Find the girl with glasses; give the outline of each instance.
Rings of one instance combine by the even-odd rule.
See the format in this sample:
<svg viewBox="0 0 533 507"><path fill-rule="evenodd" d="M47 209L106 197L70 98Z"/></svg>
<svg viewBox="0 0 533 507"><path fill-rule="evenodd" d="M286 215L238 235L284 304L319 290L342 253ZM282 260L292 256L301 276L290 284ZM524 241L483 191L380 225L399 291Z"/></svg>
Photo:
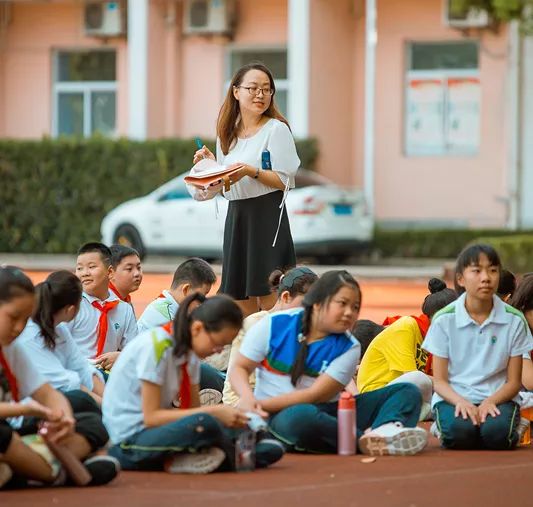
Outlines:
<svg viewBox="0 0 533 507"><path fill-rule="evenodd" d="M236 299L246 315L272 307L276 298L270 291L268 280L269 274L276 268L294 266L296 262L293 242L286 210L283 204L287 192L294 187L294 177L300 164L295 145L287 120L282 116L275 104L275 84L270 70L260 63L251 63L238 70L231 81L227 95L218 115L216 161L222 165L241 169L231 177L230 191L222 190L222 184L213 188L214 192L222 191L224 197L230 201L225 224L223 253L224 257L220 292L228 294ZM194 154L194 164L206 157L214 160L216 156L204 146Z"/></svg>

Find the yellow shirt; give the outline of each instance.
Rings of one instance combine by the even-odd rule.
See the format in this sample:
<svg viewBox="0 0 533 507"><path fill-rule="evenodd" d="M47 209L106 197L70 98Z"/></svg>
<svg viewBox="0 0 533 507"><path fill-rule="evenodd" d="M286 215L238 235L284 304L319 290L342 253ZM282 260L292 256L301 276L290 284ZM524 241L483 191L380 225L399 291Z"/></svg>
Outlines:
<svg viewBox="0 0 533 507"><path fill-rule="evenodd" d="M357 386L360 393L376 390L385 386L406 372L418 370L424 371L427 359L427 353L420 348L423 341L421 332L415 319L406 315L389 326L373 339L363 357L357 375Z"/></svg>

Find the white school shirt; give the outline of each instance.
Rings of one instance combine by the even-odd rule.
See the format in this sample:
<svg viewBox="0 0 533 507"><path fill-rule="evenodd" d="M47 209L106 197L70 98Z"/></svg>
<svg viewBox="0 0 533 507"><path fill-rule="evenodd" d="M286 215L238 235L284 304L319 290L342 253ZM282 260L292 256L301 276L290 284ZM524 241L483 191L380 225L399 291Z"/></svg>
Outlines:
<svg viewBox="0 0 533 507"><path fill-rule="evenodd" d="M83 293L79 311L75 318L67 324L67 326L74 340L84 357L89 358L94 358L97 352L98 324L101 313L98 309L92 306L92 301L97 301L102 304L108 301L118 300L119 304L107 314L108 322L108 328L106 340L104 345L103 352L115 352L123 349L127 343L134 339L138 333L135 316L131 305L121 300L111 291L109 291L109 296L104 302L95 297Z"/></svg>
<svg viewBox="0 0 533 507"><path fill-rule="evenodd" d="M260 363L267 357L270 348L271 326L272 319L277 315L301 312L302 308L296 308L269 314L265 316L249 329L244 338L239 351L243 356L255 362ZM293 392L298 389L307 389L318 379L304 374L299 378L296 387L292 385L290 375L283 375L272 372L260 365L256 369L256 383L254 393L255 397L259 400ZM348 384L355 374L357 365L359 363L361 346L358 341L351 334L349 338L353 341L353 346L330 363L322 373L326 374L338 382L344 385ZM339 395L335 395L330 401L338 400Z"/></svg>
<svg viewBox="0 0 533 507"><path fill-rule="evenodd" d="M62 323L56 326L56 346L52 349L45 344L44 338L38 325L30 319L24 330L11 346L15 349L24 349L31 355L37 371L45 377L47 382L56 389L66 391L80 389L82 385L91 391L93 388L93 376L96 372L95 368L91 366L76 345L66 324Z"/></svg>
<svg viewBox="0 0 533 507"><path fill-rule="evenodd" d="M521 356L533 348L533 340L523 314L493 295L493 308L488 318L480 325L471 318L465 307L466 293L464 293L456 300L435 314L421 348L436 356L448 359L448 374L450 386L461 396L472 403L479 404L500 389L506 381L509 357ZM434 392L432 406L441 401L442 397ZM520 397L516 396L514 400L518 401Z"/></svg>
<svg viewBox="0 0 533 507"><path fill-rule="evenodd" d="M119 356L110 374L104 393L102 405L103 421L108 431L112 443L117 444L145 429L141 393L142 381L147 381L161 386L161 398L160 409L172 409L172 402L177 396L181 382L181 373L180 366L184 363L185 358L176 359L173 355L173 337L162 328L158 327L140 334ZM191 351L188 355L187 367L192 385L200 383L200 365L198 357Z"/></svg>
<svg viewBox="0 0 533 507"><path fill-rule="evenodd" d="M216 150L217 164L227 166L237 162L241 162L262 169L262 151L269 150L272 170L277 172L287 189L294 188L294 177L300 165L300 160L297 154L296 148L292 134L286 124L271 117L256 134L249 138L243 139L237 139L236 143L230 150L227 155L223 154L219 139L217 139ZM231 186L230 191L224 192L224 197L230 200L246 199L261 196L278 190L270 187L251 177L246 177Z"/></svg>
<svg viewBox="0 0 533 507"><path fill-rule="evenodd" d="M179 308L178 304L168 290L163 290L162 293L163 297L159 297L150 303L146 308L138 320L137 323L139 333L143 332L166 323L173 320Z"/></svg>
<svg viewBox="0 0 533 507"><path fill-rule="evenodd" d="M19 395L19 400L30 397L42 386L47 383L43 375L38 371L30 354L25 348L17 348L13 345L19 340L17 339L12 343L5 347L0 347L12 372L15 375L17 383ZM0 402L12 401L12 397L8 385L7 378L0 364ZM20 418L14 418L15 421Z"/></svg>

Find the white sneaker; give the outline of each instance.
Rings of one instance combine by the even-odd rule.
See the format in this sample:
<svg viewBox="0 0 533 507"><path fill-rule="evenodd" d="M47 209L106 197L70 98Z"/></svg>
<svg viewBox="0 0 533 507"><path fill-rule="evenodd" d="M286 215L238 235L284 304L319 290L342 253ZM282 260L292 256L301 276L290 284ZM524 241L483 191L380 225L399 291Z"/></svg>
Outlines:
<svg viewBox="0 0 533 507"><path fill-rule="evenodd" d="M430 427L430 434L440 440L441 436L441 432L440 432L436 421L434 421Z"/></svg>
<svg viewBox="0 0 533 507"><path fill-rule="evenodd" d="M428 437L427 433L424 429L416 427L412 428L407 428L399 423L388 423L377 428L362 436L359 440L359 447L362 453L373 456L390 455L413 455L419 452L426 446Z"/></svg>
<svg viewBox="0 0 533 507"><path fill-rule="evenodd" d="M12 477L12 471L10 467L7 463L0 462L0 490Z"/></svg>
<svg viewBox="0 0 533 507"><path fill-rule="evenodd" d="M420 411L419 421L421 422L427 420L431 415L431 404L426 402L424 402L421 407L421 413Z"/></svg>
<svg viewBox="0 0 533 507"><path fill-rule="evenodd" d="M214 447L195 453L191 453L179 454L171 458L165 465L165 471L169 473L178 474L178 473L195 474L206 474L214 471L220 466L226 457L225 453L221 449Z"/></svg>
<svg viewBox="0 0 533 507"><path fill-rule="evenodd" d="M204 406L217 405L221 403L223 397L222 393L214 389L206 388L199 391L200 406Z"/></svg>

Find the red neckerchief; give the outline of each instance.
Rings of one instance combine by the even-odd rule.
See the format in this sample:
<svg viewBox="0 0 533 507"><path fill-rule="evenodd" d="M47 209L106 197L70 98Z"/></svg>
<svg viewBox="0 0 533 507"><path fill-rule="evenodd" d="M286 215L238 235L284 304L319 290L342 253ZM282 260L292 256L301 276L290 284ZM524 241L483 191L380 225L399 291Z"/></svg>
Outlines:
<svg viewBox="0 0 533 507"><path fill-rule="evenodd" d="M98 357L102 354L107 336L108 326L108 313L118 305L120 301L118 300L111 301L107 301L102 304L95 300L91 303L93 307L100 311L100 315L98 323L97 332L97 349L95 357Z"/></svg>
<svg viewBox="0 0 533 507"><path fill-rule="evenodd" d="M130 304L131 304L131 296L129 295L127 295L124 299L116 287L111 281L109 284L109 289L121 300Z"/></svg>
<svg viewBox="0 0 533 507"><path fill-rule="evenodd" d="M430 320L428 316L424 314L418 316L410 315L410 317L416 321L420 331L423 338L425 338L430 325ZM424 370L425 374L432 374L432 354L428 353ZM388 326L400 319L403 316L392 316L386 318L383 322L382 326Z"/></svg>
<svg viewBox="0 0 533 507"><path fill-rule="evenodd" d="M180 386L178 394L180 402L180 408L185 409L191 408L191 383L189 373L187 368L188 362L186 361L180 366L181 374L181 379ZM170 335L172 336L173 332L173 322L171 321L161 327Z"/></svg>
<svg viewBox="0 0 533 507"><path fill-rule="evenodd" d="M17 380L8 363L2 351L2 349L0 346L0 364L3 368L6 375L10 390L13 401L18 402L19 400L19 393Z"/></svg>

